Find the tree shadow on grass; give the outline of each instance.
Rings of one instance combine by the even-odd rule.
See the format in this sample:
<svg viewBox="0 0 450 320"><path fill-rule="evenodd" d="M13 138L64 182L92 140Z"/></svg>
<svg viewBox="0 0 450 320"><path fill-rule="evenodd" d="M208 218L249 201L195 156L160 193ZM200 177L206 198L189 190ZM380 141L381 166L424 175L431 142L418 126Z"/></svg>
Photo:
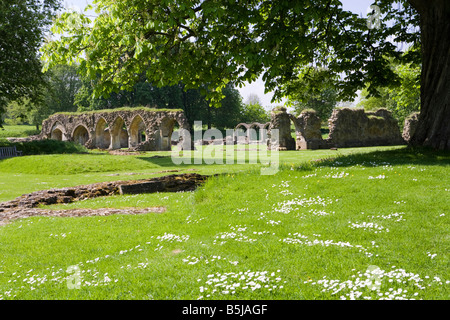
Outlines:
<svg viewBox="0 0 450 320"><path fill-rule="evenodd" d="M346 167L353 166L357 164L361 166L368 167L387 165L420 165L443 166L450 165L450 151L438 151L430 148L420 147L406 147L408 148L392 150L377 151L366 153L358 153L347 155L338 156L333 158L319 160L311 162L319 166Z"/></svg>
<svg viewBox="0 0 450 320"><path fill-rule="evenodd" d="M173 161L171 156L162 156L156 155L154 156L137 156L136 159L152 163L152 164L163 167L174 167L175 165ZM181 164L178 166L183 167L187 167L191 165L187 164Z"/></svg>
<svg viewBox="0 0 450 320"><path fill-rule="evenodd" d="M152 164L157 165L163 167L171 167L192 168L197 166L214 165L227 165L227 160L225 156L222 159L222 161L215 159L204 159L197 157L193 157L182 160L186 160L182 162L180 158L179 161L174 160L171 156L137 156L136 159L152 163ZM236 158L233 164L243 164L245 163L237 163ZM245 165L246 164L249 164L249 159L246 159Z"/></svg>
<svg viewBox="0 0 450 320"><path fill-rule="evenodd" d="M355 153L347 155L338 155L334 157L309 161L294 167L298 170L310 170L316 166L345 167L357 165L369 167L387 165L434 165L439 166L446 165L450 165L450 151L438 151L427 148L416 148L408 147L400 149L359 153ZM201 159L193 156L183 163L175 163L170 155L164 156L159 155L151 156L136 156L137 159L148 162L161 167L179 167L183 169L213 164L221 165L221 163L211 163L212 159ZM280 169L291 169L292 165L280 163ZM227 164L225 155L223 158L223 165ZM249 160L247 157L246 164L249 164ZM234 164L238 164L235 158Z"/></svg>

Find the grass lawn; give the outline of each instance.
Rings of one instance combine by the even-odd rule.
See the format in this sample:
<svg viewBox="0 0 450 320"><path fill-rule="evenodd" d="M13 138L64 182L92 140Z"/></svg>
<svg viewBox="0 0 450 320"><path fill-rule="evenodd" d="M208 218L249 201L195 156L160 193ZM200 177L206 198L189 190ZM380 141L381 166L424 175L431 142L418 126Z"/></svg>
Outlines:
<svg viewBox="0 0 450 320"><path fill-rule="evenodd" d="M288 151L280 153L281 170L275 175L261 175L258 165L186 164L179 166L173 165L169 153L148 152L140 155L120 156L101 153L25 156L0 161L0 201L10 200L21 194L37 190L114 180L138 179L171 173L196 172L204 174L225 173L210 180L194 192L144 194L98 198L65 205L51 206L52 209L89 208L115 208L164 206L167 210L162 213L67 218L35 217L15 221L0 228L0 299L265 299L269 300L336 299L449 299L449 278L448 272L450 187L449 171L450 154L408 149L403 147L376 147L370 148L306 151Z"/></svg>
<svg viewBox="0 0 450 320"><path fill-rule="evenodd" d="M40 134L38 133L41 131L36 130L36 127L32 125L11 125L3 124L4 129L0 128L0 139L4 138L13 137L26 137L30 135Z"/></svg>

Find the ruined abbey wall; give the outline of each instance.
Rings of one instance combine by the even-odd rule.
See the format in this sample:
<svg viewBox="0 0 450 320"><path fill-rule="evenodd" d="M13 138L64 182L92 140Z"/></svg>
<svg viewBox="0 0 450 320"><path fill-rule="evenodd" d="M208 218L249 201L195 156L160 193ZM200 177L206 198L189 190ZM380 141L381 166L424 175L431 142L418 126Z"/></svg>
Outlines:
<svg viewBox="0 0 450 320"><path fill-rule="evenodd" d="M329 120L329 127L330 131L328 140L334 147L354 147L398 145L405 144L399 127L397 121L387 109L380 109L374 112L368 112L363 109L342 108L334 110Z"/></svg>
<svg viewBox="0 0 450 320"><path fill-rule="evenodd" d="M391 112L385 109L369 112L356 108L335 108L328 122L329 126L329 136L326 140L322 138L321 129L321 120L314 111L304 111L296 117L288 113L284 107L279 107L272 110L270 122L264 123L238 124L235 129L235 134L232 138L237 144L258 143L266 143L269 149L288 150L320 149L344 147L356 147L398 145L405 144L407 140L404 133L402 137L397 121L393 118ZM82 113L61 113L53 115L43 122L39 139L51 139L76 142L89 148L108 149L117 149L126 148L138 151L166 151L171 150L172 140L172 134L176 127L190 131L189 125L184 113L180 110L165 111L145 108L134 108L127 110L110 110ZM291 124L295 129L295 139L292 135ZM278 130L276 135L271 133L274 129ZM190 149L191 145L187 147L183 145L183 149ZM226 143L223 138L220 143Z"/></svg>
<svg viewBox="0 0 450 320"><path fill-rule="evenodd" d="M352 108L344 108L334 109L332 115L328 121L329 127L329 138L323 139L321 133L321 120L314 111L304 111L297 117L287 113L286 108L275 108L271 114L271 122L270 129L279 129L279 135L278 141L268 138L268 145L270 149L287 150L320 149L343 147L357 147L399 145L406 144L397 122L392 116L391 112L385 109L380 109L374 112L365 112L364 109ZM296 138L294 139L291 134L291 121L295 127Z"/></svg>
<svg viewBox="0 0 450 320"><path fill-rule="evenodd" d="M127 110L110 110L82 113L64 113L54 114L44 121L42 125L42 130L39 138L44 139L51 139L67 141L73 141L84 145L88 148L113 149L128 148L132 150L143 151L148 151L171 150L171 137L173 132L176 127L183 129L189 130L189 124L183 112L178 110L168 111L160 111L156 109L140 108L134 108Z"/></svg>

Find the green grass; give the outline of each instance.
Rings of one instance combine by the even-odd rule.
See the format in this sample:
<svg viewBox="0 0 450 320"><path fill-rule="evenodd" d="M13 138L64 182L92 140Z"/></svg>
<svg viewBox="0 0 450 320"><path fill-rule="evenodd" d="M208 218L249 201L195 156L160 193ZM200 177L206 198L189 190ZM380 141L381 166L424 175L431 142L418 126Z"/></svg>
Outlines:
<svg viewBox="0 0 450 320"><path fill-rule="evenodd" d="M87 153L77 154L31 155L0 160L0 201L11 200L23 194L43 189L69 187L78 185L117 180L127 180L144 179L162 175L192 172L208 175L245 171L252 167L258 167L259 165L249 164L249 151L239 151L233 165L227 165L214 163L206 165L204 161L215 160L214 153L203 159L202 165L195 164L196 152L186 152L188 157L192 156L191 164L185 164L175 165L172 161L171 152L146 152L136 155L111 155L106 152L92 150ZM302 151L288 151L280 153L280 164L285 165L291 165L308 162L316 159L332 157L349 154L356 152L361 153L374 151L380 148L366 148L332 150ZM246 159L246 163L238 164L238 160ZM222 163L226 163L226 156L224 152ZM222 146L215 146L215 150L221 150ZM236 146L236 150L244 150L241 146ZM254 149L254 146L247 146L246 149ZM396 147L384 148L391 149Z"/></svg>
<svg viewBox="0 0 450 320"><path fill-rule="evenodd" d="M40 133L40 131L36 130L36 127L31 125L8 125L4 124L2 129L1 127L0 130L0 139L2 139L10 137L26 137L30 135L35 135Z"/></svg>
<svg viewBox="0 0 450 320"><path fill-rule="evenodd" d="M151 157L154 153L135 156L114 156L102 154L31 156L0 161L0 181L10 190L0 196L5 201L21 190L33 189L43 182L47 182L45 188L86 183L104 179L139 178L168 169L185 170L195 168L206 174L231 172L211 179L195 192L145 194L99 198L50 208L115 208L165 206L166 212L130 216L122 215L70 218L35 217L16 221L0 228L0 299L198 299L334 299L355 297L377 299L382 298L449 299L448 271L450 190L449 177L450 154L390 147L376 148L281 152L281 171L274 175L261 175L258 166L240 165L195 165L173 166L167 153L157 153L167 158ZM380 290L371 290L364 281L376 278L363 273L376 265L382 271ZM67 271L70 266L78 266L80 273L81 289L69 289L68 284L76 275ZM36 173L32 167L42 164L42 171ZM143 175L127 176L132 170ZM73 171L64 168L74 165L77 169ZM112 172L119 176L106 176Z"/></svg>

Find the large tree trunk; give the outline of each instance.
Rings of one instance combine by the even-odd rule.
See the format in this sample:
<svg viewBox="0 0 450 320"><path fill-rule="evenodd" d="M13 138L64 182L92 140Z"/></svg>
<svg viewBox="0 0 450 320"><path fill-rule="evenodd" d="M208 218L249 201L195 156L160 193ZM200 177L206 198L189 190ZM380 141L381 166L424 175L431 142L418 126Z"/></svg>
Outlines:
<svg viewBox="0 0 450 320"><path fill-rule="evenodd" d="M421 20L420 23L422 47L421 103L421 107L418 124L417 128L410 142L413 145L428 146L438 149L450 149L450 0L410 0L410 2L419 12Z"/></svg>

